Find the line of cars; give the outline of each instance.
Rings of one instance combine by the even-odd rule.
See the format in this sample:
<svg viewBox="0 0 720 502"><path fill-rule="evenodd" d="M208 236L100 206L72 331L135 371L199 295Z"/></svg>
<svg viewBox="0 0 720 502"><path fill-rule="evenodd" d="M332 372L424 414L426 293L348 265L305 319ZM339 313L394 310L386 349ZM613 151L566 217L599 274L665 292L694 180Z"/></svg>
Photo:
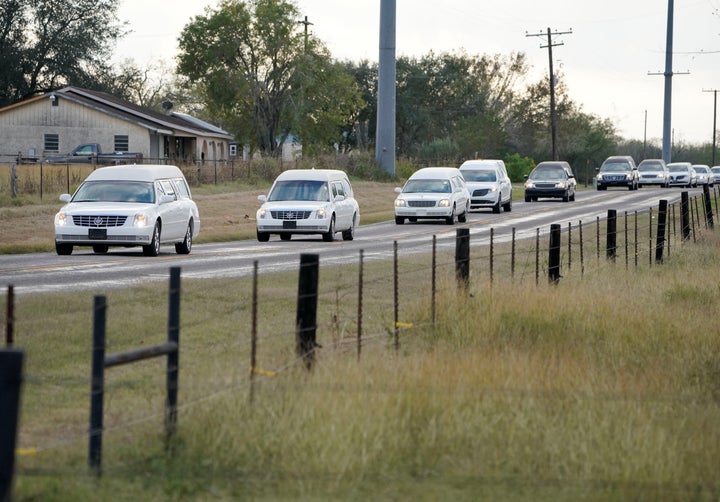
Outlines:
<svg viewBox="0 0 720 502"><path fill-rule="evenodd" d="M666 188L678 186L690 188L705 185L712 187L716 183L720 183L720 166L711 167L703 164L693 164L689 162L675 162L667 163L662 159L645 159L636 166L631 156L613 156L606 159L598 170L596 181L597 190L605 190L610 186L626 187L630 190L635 190L643 186L649 186L656 185L662 188Z"/></svg>

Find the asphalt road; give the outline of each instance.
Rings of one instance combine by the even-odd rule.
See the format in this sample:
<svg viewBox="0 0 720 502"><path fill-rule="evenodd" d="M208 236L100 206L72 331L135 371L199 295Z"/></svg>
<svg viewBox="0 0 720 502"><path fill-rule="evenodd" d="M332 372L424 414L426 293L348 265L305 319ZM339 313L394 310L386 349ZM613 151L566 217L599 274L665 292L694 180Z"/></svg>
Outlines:
<svg viewBox="0 0 720 502"><path fill-rule="evenodd" d="M105 291L155 281L168 281L170 267L181 267L183 279L232 278L250 275L257 260L259 273L297 269L300 253L318 253L322 267L357 261L361 249L366 261L392 258L394 240L403 254L430 251L433 235L437 236L437 249L454 248L456 228L470 228L471 246L488 245L490 228L494 229L495 243L510 240L514 227L517 239L535 237L537 229L546 234L554 222L566 227L568 223L594 223L598 217L604 220L609 209L615 209L620 216L625 212L647 212L648 208L657 209L660 200L677 201L683 189L663 189L646 187L636 191L613 189L606 191L579 191L574 202L565 203L557 199L544 199L530 203L514 201L512 211L495 214L488 210L471 212L466 223L451 226L440 222L422 222L397 225L391 221L359 226L352 241L323 242L320 236L295 236L289 241L282 241L275 235L266 244L251 240L195 245L190 255L176 255L173 246L163 246L159 257L144 257L141 248L111 248L106 255L95 255L90 248L75 248L71 256L58 256L54 253L38 253L19 255L0 255L0 295L7 294L7 286L13 285L15 295L77 291L97 291L100 295ZM700 194L701 189L691 189L691 195Z"/></svg>

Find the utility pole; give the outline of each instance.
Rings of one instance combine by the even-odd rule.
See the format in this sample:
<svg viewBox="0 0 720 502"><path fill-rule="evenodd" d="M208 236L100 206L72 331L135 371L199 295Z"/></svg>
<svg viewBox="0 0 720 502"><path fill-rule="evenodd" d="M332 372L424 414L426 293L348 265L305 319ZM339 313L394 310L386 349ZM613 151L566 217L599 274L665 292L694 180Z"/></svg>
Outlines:
<svg viewBox="0 0 720 502"><path fill-rule="evenodd" d="M376 159L377 165L391 175L395 175L396 79L396 63L395 59L396 41L396 0L381 0L380 15L379 55L378 74L378 91L376 141Z"/></svg>
<svg viewBox="0 0 720 502"><path fill-rule="evenodd" d="M553 35L559 35L572 34L572 30L564 32L552 31L548 26L546 34L542 32L533 34L526 33L526 37L535 36L547 36L547 45L541 45L540 48L548 48L549 62L550 106L551 137L552 141L552 160L559 160L557 148L557 125L555 105L555 80L553 67L552 50L552 46L557 46L564 45L564 42L553 43L552 38Z"/></svg>
<svg viewBox="0 0 720 502"><path fill-rule="evenodd" d="M713 117L713 122L712 145L712 166L716 166L716 135L717 137L716 128L717 102L717 95L718 89L705 90L704 88L703 92L713 92L714 96Z"/></svg>
<svg viewBox="0 0 720 502"><path fill-rule="evenodd" d="M309 25L313 25L314 24L310 22L309 23L307 15L306 17L305 15L304 20L300 20L296 22L304 25L304 52L307 53L308 37L308 27Z"/></svg>

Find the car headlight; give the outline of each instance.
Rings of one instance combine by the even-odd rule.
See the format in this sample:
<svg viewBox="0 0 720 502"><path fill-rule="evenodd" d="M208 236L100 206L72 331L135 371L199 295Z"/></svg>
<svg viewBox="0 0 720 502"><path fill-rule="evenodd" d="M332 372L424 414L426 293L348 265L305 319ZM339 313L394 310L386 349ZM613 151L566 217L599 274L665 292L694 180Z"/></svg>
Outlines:
<svg viewBox="0 0 720 502"><path fill-rule="evenodd" d="M266 218L267 214L268 213L266 209L259 209L257 212L257 219L262 219Z"/></svg>
<svg viewBox="0 0 720 502"><path fill-rule="evenodd" d="M68 214L60 212L62 213L57 213L55 217L55 225L58 226L63 226L67 225L67 215Z"/></svg>
<svg viewBox="0 0 720 502"><path fill-rule="evenodd" d="M567 186L566 182L558 182L557 184L557 188L564 189L567 187Z"/></svg>
<svg viewBox="0 0 720 502"><path fill-rule="evenodd" d="M319 208L316 212L316 219L323 219L327 218L327 213L325 209L326 208Z"/></svg>
<svg viewBox="0 0 720 502"><path fill-rule="evenodd" d="M138 213L136 214L135 215L133 225L136 227L146 227L148 224L148 220L145 214L143 213Z"/></svg>
<svg viewBox="0 0 720 502"><path fill-rule="evenodd" d="M449 199L441 199L438 203L438 207L450 207L451 205L451 203Z"/></svg>
<svg viewBox="0 0 720 502"><path fill-rule="evenodd" d="M632 173L627 173L626 175L626 179L628 180L632 180L633 178L633 177Z"/></svg>
<svg viewBox="0 0 720 502"><path fill-rule="evenodd" d="M496 186L494 186L490 188L490 192L492 192L493 193L498 191L498 187Z"/></svg>
<svg viewBox="0 0 720 502"><path fill-rule="evenodd" d="M524 185L526 189L530 189L534 188L534 183L529 181L526 181Z"/></svg>
<svg viewBox="0 0 720 502"><path fill-rule="evenodd" d="M602 174L598 174L596 177L596 179L601 181L603 179L603 175Z"/></svg>
<svg viewBox="0 0 720 502"><path fill-rule="evenodd" d="M395 201L395 206L398 207L405 207L406 205L406 201L403 199L397 198Z"/></svg>

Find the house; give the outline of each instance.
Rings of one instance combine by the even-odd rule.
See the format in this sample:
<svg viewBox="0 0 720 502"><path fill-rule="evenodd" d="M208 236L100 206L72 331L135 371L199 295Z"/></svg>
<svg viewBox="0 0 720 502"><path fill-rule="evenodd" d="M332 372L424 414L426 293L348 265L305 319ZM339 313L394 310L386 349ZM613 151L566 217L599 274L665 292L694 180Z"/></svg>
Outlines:
<svg viewBox="0 0 720 502"><path fill-rule="evenodd" d="M74 87L66 87L0 109L0 161L7 161L19 154L24 157L41 159L68 152L83 143L99 143L104 152L129 151L142 153L146 162L184 162L228 160L230 155L229 145L233 138L226 131L189 115L167 111L163 113L139 106L106 93Z"/></svg>

